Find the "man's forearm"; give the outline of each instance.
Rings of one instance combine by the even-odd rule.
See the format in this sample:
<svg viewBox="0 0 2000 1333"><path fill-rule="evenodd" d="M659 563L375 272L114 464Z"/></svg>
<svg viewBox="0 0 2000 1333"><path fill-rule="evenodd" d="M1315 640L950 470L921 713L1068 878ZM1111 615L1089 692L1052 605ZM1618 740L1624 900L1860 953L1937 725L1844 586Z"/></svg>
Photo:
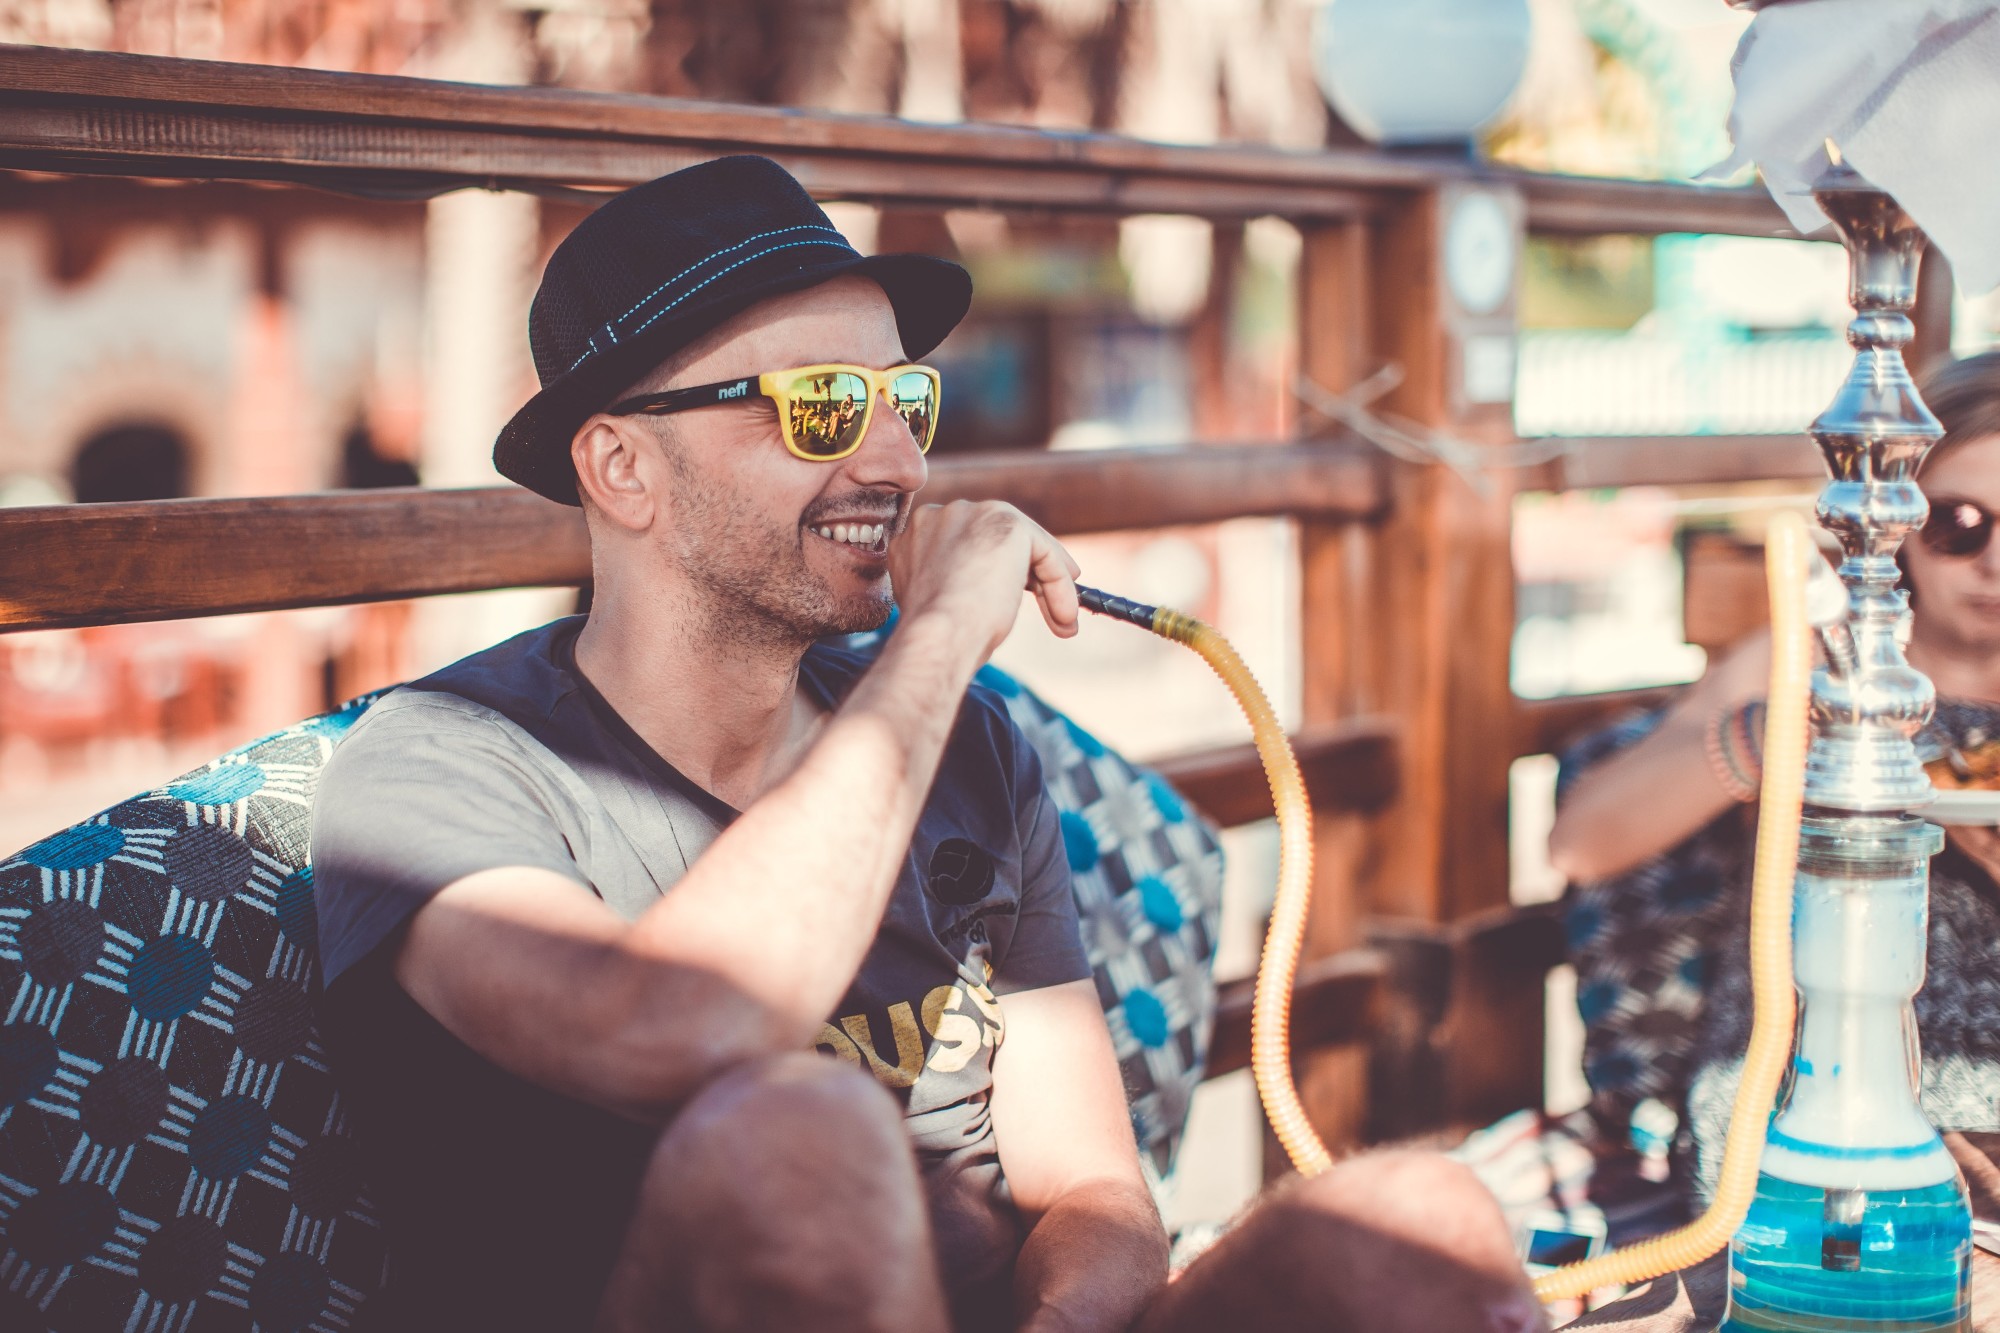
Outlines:
<svg viewBox="0 0 2000 1333"><path fill-rule="evenodd" d="M768 1009L770 1029L761 1040L774 1049L803 1046L845 992L873 939L978 659L946 620L912 617L897 633L791 774L742 814L665 897L634 924L630 944L645 958L705 969L722 981L721 991Z"/></svg>
<svg viewBox="0 0 2000 1333"><path fill-rule="evenodd" d="M1082 1184L1062 1196L1037 1222L1018 1257L1014 1290L1021 1333L1113 1333L1130 1328L1167 1279L1168 1241L1149 1193L1141 1186L1118 1179Z"/></svg>

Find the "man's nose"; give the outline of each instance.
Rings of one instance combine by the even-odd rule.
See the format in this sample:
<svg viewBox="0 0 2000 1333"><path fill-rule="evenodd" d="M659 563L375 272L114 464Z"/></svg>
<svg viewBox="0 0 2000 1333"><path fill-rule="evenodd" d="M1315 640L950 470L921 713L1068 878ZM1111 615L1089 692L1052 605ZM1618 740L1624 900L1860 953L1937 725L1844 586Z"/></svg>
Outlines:
<svg viewBox="0 0 2000 1333"><path fill-rule="evenodd" d="M884 393L877 396L871 422L860 446L848 461L850 473L857 484L892 488L905 493L915 492L923 486L927 477L927 462L908 425Z"/></svg>

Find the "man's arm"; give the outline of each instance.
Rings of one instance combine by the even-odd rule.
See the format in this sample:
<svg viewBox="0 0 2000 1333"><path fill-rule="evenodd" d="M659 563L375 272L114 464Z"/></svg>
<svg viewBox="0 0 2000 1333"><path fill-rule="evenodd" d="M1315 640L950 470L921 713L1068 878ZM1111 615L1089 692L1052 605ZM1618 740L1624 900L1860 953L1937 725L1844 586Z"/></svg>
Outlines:
<svg viewBox="0 0 2000 1333"><path fill-rule="evenodd" d="M580 885L544 869L501 868L470 875L446 887L415 914L395 962L395 977L418 1003L475 1051L534 1083L641 1118L657 1118L719 1071L748 1059L807 1046L854 976L876 932L971 676L1011 628L1024 584L1037 595L1052 629L1075 632L1074 564L1054 540L1008 505L962 504L919 509L892 548L891 569L905 614L889 644L790 775L742 813L663 898L634 922L625 923Z"/></svg>
<svg viewBox="0 0 2000 1333"><path fill-rule="evenodd" d="M1168 1241L1139 1167L1122 1082L1093 981L1084 980L1003 996L1005 1038L995 1054L992 1112L1003 1172L1030 1233L1016 1264L1015 1297L1022 1333L1106 1333L1129 1328L1167 1278Z"/></svg>

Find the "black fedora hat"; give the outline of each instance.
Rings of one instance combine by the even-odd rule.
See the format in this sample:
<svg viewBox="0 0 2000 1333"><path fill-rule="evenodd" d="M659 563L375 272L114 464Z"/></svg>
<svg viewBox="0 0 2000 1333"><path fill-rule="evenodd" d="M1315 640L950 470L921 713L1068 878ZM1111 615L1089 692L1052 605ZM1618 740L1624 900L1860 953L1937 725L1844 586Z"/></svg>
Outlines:
<svg viewBox="0 0 2000 1333"><path fill-rule="evenodd" d="M860 255L795 179L768 158L746 155L711 160L624 191L587 216L554 251L530 311L530 345L542 389L502 428L493 454L500 473L554 501L579 504L569 447L577 427L677 348L759 301L852 273L880 284L894 308L906 356L917 358L931 351L963 317L972 296L969 274L952 262L917 254Z"/></svg>

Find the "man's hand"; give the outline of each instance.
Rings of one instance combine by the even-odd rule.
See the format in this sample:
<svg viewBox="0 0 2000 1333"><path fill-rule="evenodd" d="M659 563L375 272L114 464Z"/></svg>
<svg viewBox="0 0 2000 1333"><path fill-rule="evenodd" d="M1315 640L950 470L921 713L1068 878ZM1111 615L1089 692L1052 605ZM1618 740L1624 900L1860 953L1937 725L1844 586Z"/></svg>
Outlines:
<svg viewBox="0 0 2000 1333"><path fill-rule="evenodd" d="M1075 581L1081 570L1057 540L1011 505L1001 502L955 501L949 504L918 506L890 547L891 578L900 610L907 617L939 615L952 620L971 641L982 646L981 662L998 648L1016 621L1022 589L1033 591L1049 629L1063 638L1076 634L1079 610Z"/></svg>

